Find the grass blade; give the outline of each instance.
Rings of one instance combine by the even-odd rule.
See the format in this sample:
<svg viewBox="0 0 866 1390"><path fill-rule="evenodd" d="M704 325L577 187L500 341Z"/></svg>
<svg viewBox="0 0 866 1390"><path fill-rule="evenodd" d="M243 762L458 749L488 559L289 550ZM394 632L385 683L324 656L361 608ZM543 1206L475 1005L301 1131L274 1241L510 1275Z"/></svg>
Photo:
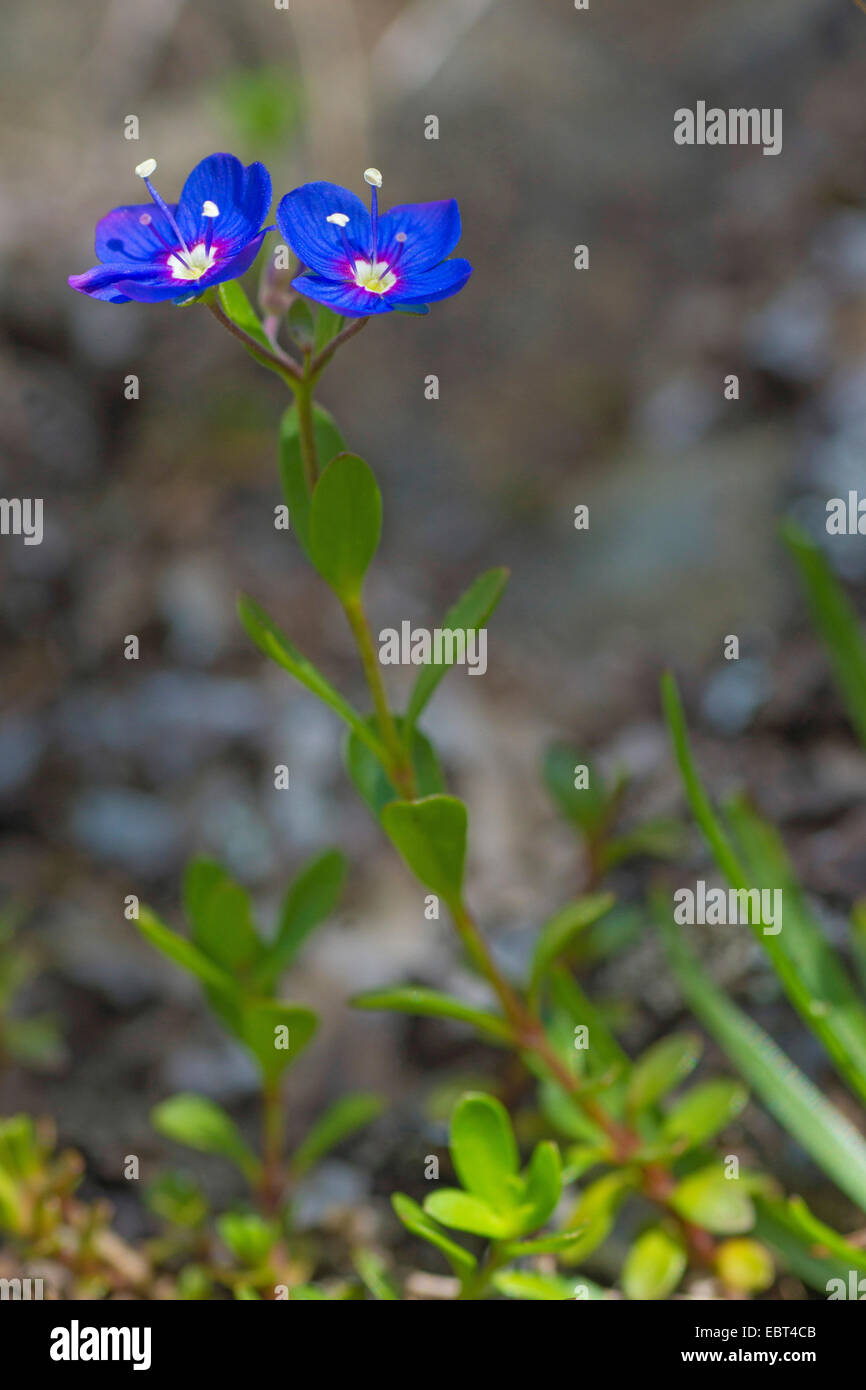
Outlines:
<svg viewBox="0 0 866 1390"><path fill-rule="evenodd" d="M854 1127L795 1066L774 1041L719 989L688 950L666 904L658 903L657 917L668 958L687 1003L777 1120L851 1200L866 1211L866 1141Z"/></svg>

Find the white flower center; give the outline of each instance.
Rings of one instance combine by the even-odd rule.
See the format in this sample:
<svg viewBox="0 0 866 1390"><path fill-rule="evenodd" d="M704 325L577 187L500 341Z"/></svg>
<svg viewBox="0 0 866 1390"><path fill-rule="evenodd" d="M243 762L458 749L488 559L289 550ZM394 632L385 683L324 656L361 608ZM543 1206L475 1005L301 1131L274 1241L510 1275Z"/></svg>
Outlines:
<svg viewBox="0 0 866 1390"><path fill-rule="evenodd" d="M372 293L383 294L390 290L397 282L397 276L389 269L387 261L378 261L371 263L360 259L355 262L354 268L355 282L358 287L363 288Z"/></svg>
<svg viewBox="0 0 866 1390"><path fill-rule="evenodd" d="M216 250L213 246L206 248L205 243L201 242L191 249L189 253L183 252L175 253L170 256L167 263L174 279L191 281L200 279L214 265L216 258Z"/></svg>

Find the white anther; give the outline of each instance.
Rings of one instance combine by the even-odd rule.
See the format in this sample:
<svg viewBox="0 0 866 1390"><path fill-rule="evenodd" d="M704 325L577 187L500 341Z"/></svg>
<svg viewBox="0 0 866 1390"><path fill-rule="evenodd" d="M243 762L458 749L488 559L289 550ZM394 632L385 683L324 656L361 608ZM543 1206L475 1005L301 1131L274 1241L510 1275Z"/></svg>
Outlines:
<svg viewBox="0 0 866 1390"><path fill-rule="evenodd" d="M142 226L149 226L152 221L152 215L146 212L140 215L139 221Z"/></svg>
<svg viewBox="0 0 866 1390"><path fill-rule="evenodd" d="M202 210L202 216L210 218L216 218L219 214L219 209L215 202L207 200L203 203Z"/></svg>
<svg viewBox="0 0 866 1390"><path fill-rule="evenodd" d="M328 223L336 225L343 228L349 223L350 219L348 215L338 212L336 212L329 215L326 219Z"/></svg>
<svg viewBox="0 0 866 1390"><path fill-rule="evenodd" d="M382 173L377 169L372 167L365 170L363 176L368 185L378 188L382 187Z"/></svg>
<svg viewBox="0 0 866 1390"><path fill-rule="evenodd" d="M405 243L407 239L407 233L403 232L398 232L395 237L395 240L400 243Z"/></svg>
<svg viewBox="0 0 866 1390"><path fill-rule="evenodd" d="M149 178L156 170L157 166L157 160L150 158L138 164L135 168L135 174L139 177L143 179Z"/></svg>

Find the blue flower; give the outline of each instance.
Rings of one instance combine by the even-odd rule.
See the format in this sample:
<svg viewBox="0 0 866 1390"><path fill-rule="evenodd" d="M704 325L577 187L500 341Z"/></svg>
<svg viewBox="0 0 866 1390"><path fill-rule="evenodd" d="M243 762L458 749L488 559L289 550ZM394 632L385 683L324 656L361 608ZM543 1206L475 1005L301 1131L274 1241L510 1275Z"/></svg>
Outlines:
<svg viewBox="0 0 866 1390"><path fill-rule="evenodd" d="M428 304L459 292L473 271L466 259L446 259L459 241L462 229L456 200L396 206L379 218L377 195L382 180L378 170L368 169L364 176L372 191L371 213L353 192L328 182L312 182L296 189L281 200L276 215L280 232L309 271L293 280L293 286L301 293L346 317L359 317L399 310L426 314Z"/></svg>
<svg viewBox="0 0 866 1390"><path fill-rule="evenodd" d="M113 210L96 225L95 252L101 263L80 275L69 276L68 284L74 289L95 298L117 303L170 301L183 302L197 298L212 286L240 276L250 267L269 228L262 227L271 202L271 179L261 162L245 167L233 155L217 153L201 161L186 179L178 204L167 205L150 182L157 162L150 158L135 168L153 200L152 204L122 206Z"/></svg>

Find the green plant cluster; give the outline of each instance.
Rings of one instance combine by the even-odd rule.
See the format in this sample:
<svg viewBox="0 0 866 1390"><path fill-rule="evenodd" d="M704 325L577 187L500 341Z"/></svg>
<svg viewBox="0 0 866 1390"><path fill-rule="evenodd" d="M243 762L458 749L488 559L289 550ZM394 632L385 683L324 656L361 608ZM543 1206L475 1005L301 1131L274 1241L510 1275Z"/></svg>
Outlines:
<svg viewBox="0 0 866 1390"><path fill-rule="evenodd" d="M670 820L627 824L624 776L605 777L577 748L558 743L544 757L543 778L555 806L575 831L584 853L584 890L538 927L525 973L518 979L500 966L468 901L466 866L471 847L467 806L448 789L439 756L420 722L450 663L422 666L403 710L391 708L364 607L364 581L379 547L384 506L369 464L347 449L333 418L313 401L313 391L332 354L358 330L296 298L286 318L300 365L280 431L280 473L295 539L344 612L370 691L372 713L357 708L323 675L251 596L240 599L240 618L255 645L343 721L347 775L409 873L451 916L466 970L487 987L486 1005L410 982L386 983L351 1000L353 1008L445 1019L514 1061L489 1091L467 1090L452 1109L447 1180L419 1176L413 1191L393 1194L393 1212L406 1233L398 1262L369 1241L347 1246L341 1271L320 1263L318 1246L293 1228L293 1198L297 1185L326 1153L380 1115L382 1099L349 1094L324 1113L291 1154L285 1148L286 1079L316 1032L315 1011L285 998L286 979L310 933L330 918L340 899L347 864L330 849L305 866L288 890L271 935L257 926L248 895L218 864L198 859L188 869L182 893L188 931L177 932L143 906L136 926L153 947L197 980L214 1015L259 1067L262 1111L261 1143L251 1146L228 1113L202 1095L169 1095L154 1108L153 1123L166 1138L234 1164L248 1187L244 1203L218 1214L190 1178L170 1173L151 1183L148 1201L163 1230L144 1251L121 1259L103 1209L87 1208L72 1196L81 1169L19 1116L0 1130L0 1225L23 1260L43 1254L62 1263L86 1290L133 1289L139 1296L394 1300L430 1296L469 1300L664 1299L699 1285L710 1298L761 1295L786 1271L821 1296L832 1279L866 1269L866 1254L762 1172L741 1167L726 1135L751 1098L765 1107L860 1212L866 1212L866 1142L861 1131L711 979L674 921L661 877L650 902L618 905L607 877L628 859L668 864L682 853L687 828ZM859 981L829 942L817 911L797 882L779 836L743 796L716 812L697 772L675 680L665 677L662 699L688 803L720 872L737 891L780 885L785 893L785 931L755 935L803 1024L816 1036L854 1102L866 1100L866 907L852 910L850 952ZM736 1076L696 1076L703 1042L692 1026L665 1037L634 1058L623 1048L617 1011L584 992L583 967L629 945L654 923L691 1013L728 1056ZM846 598L813 543L792 525L786 528L852 724L866 742L866 644ZM440 624L467 637L486 625L504 592L508 572L494 568L474 580ZM220 286L218 309L255 358L267 366L268 334L239 283Z"/></svg>

